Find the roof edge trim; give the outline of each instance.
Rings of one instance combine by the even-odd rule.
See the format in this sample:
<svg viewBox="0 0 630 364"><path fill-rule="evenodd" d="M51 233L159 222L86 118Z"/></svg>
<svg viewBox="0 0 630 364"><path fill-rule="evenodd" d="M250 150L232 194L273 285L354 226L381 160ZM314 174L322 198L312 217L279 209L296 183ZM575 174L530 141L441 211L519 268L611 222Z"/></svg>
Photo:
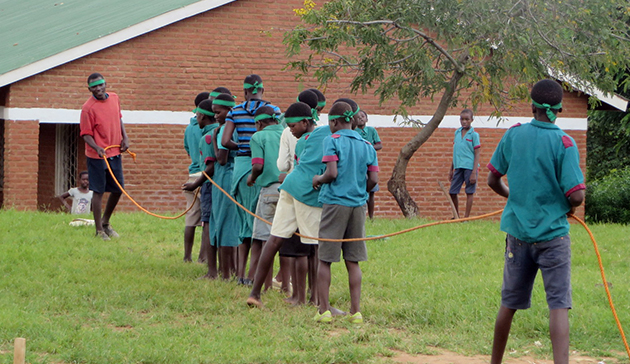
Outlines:
<svg viewBox="0 0 630 364"><path fill-rule="evenodd" d="M150 32L182 20L222 6L237 0L202 0L195 3L168 12L149 19L113 33L56 54L0 75L0 87L5 86L75 60L85 56L110 47L136 37Z"/></svg>

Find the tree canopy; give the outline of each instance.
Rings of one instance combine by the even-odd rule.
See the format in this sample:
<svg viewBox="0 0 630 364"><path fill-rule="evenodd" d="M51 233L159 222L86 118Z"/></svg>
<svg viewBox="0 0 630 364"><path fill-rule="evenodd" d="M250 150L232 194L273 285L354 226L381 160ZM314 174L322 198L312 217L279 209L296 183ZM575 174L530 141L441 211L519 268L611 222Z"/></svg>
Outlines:
<svg viewBox="0 0 630 364"><path fill-rule="evenodd" d="M596 88L607 93L613 92L630 68L630 36L629 32L630 6L625 0L523 0L515 1L491 0L332 0L319 6L310 0L305 0L303 8L295 10L303 22L284 36L289 56L304 55L290 64L302 74L313 73L322 84L335 79L341 70L355 70L350 88L355 92L373 91L381 102L391 99L399 100L398 114L408 116L407 110L423 98L441 96L433 117L402 149L388 185L389 189L397 200L405 216L416 216L417 208L406 191L405 176L406 164L413 154L430 136L440 123L448 108L458 101L463 101L475 109L479 105L492 105L495 116L499 116L513 103L527 98L529 86L540 79L551 76L566 82L565 87L575 87L590 94ZM460 99L460 92L463 88L470 92L465 100Z"/></svg>

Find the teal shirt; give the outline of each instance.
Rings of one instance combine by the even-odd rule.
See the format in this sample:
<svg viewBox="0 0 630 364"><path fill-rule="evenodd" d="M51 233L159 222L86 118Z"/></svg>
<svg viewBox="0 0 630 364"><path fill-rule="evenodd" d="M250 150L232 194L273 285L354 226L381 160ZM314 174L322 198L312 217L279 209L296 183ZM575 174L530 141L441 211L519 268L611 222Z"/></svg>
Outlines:
<svg viewBox="0 0 630 364"><path fill-rule="evenodd" d="M185 128L184 143L184 147L191 160L191 163L188 168L190 174L201 172L200 166L200 160L199 141L202 136L202 131L198 124L196 117L191 117L189 125Z"/></svg>
<svg viewBox="0 0 630 364"><path fill-rule="evenodd" d="M462 126L455 132L453 146L453 169L465 169L474 170L474 155L476 149L481 148L479 134L475 132L473 127L470 128L462 138Z"/></svg>
<svg viewBox="0 0 630 364"><path fill-rule="evenodd" d="M202 132L202 136L199 141L200 159L199 165L200 171L204 171L206 168L206 164L213 163L216 159L214 155L212 143L213 143L212 137L212 133L214 129L218 127L219 123L213 123L203 128ZM204 183L208 183L207 179Z"/></svg>
<svg viewBox="0 0 630 364"><path fill-rule="evenodd" d="M348 129L342 129L325 138L322 162L336 161L338 173L336 178L331 182L322 185L319 200L322 204L333 204L351 207L357 207L365 204L369 196L367 189L367 171L379 171L376 153L371 143L365 140L355 131Z"/></svg>
<svg viewBox="0 0 630 364"><path fill-rule="evenodd" d="M309 134L305 134L298 140L298 144L302 150L300 154L297 154L298 147L296 144L296 154L298 162L291 173L289 173L282 184L279 189L284 190L297 200L307 205L315 207L323 207L319 200L319 196L320 190L313 189L312 184L313 177L323 173L326 166L322 161L323 153L323 140L332 133L328 125L317 128Z"/></svg>
<svg viewBox="0 0 630 364"><path fill-rule="evenodd" d="M274 183L278 183L280 172L277 166L277 162L280 145L280 139L285 126L278 124L276 125L270 125L261 130L254 133L250 141L250 147L252 159L252 165L257 164L263 164L263 169L262 174L258 176L255 183L259 186L266 187Z"/></svg>
<svg viewBox="0 0 630 364"><path fill-rule="evenodd" d="M362 129L357 127L355 130L362 138L374 145L381 143L381 140L376 129L372 127L368 126L366 126Z"/></svg>
<svg viewBox="0 0 630 364"><path fill-rule="evenodd" d="M555 125L551 123L534 120L530 123L518 124L507 130L497 147L488 166L492 173L498 176L507 175L510 193L501 220L501 230L521 240L531 243L548 241L568 234L569 230L566 213L570 211L568 196L575 191L585 189L583 174L579 166L579 152L574 140Z"/></svg>

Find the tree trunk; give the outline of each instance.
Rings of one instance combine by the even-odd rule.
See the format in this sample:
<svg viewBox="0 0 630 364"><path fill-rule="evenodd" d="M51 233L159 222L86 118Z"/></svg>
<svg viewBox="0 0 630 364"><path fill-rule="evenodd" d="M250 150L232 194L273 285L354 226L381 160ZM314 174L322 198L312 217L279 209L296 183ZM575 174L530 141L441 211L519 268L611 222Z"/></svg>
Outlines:
<svg viewBox="0 0 630 364"><path fill-rule="evenodd" d="M431 120L401 149L394 167L392 173L391 177L387 184L389 192L394 196L403 214L407 218L412 218L419 215L418 207L411 197L407 190L406 179L406 171L409 161L414 154L429 138L438 127L450 105L458 83L464 74L456 69L442 96L439 104Z"/></svg>

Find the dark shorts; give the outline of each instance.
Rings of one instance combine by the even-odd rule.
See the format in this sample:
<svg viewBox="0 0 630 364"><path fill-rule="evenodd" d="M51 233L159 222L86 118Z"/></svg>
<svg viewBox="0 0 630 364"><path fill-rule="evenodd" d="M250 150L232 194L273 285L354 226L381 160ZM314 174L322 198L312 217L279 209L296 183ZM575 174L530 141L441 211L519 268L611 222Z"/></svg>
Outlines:
<svg viewBox="0 0 630 364"><path fill-rule="evenodd" d="M365 217L367 208L366 205L355 207L349 207L340 205L324 204L323 207L319 233L319 238L330 239L365 238ZM347 261L356 262L367 260L367 248L364 240L348 242L335 242L323 240L319 242L318 255L319 260L326 262L339 262L341 253L343 250L343 259Z"/></svg>
<svg viewBox="0 0 630 364"><path fill-rule="evenodd" d="M315 245L313 244L303 244L300 237L294 234L291 238L285 239L279 251L279 256L292 257L298 257L309 256L313 254Z"/></svg>
<svg viewBox="0 0 630 364"><path fill-rule="evenodd" d="M542 275L549 309L572 308L571 279L571 242L568 234L546 242L530 243L519 240L508 234L506 238L506 246L501 305L511 309L528 309L531 305L531 295L535 278L539 269Z"/></svg>
<svg viewBox="0 0 630 364"><path fill-rule="evenodd" d="M207 223L209 222L212 208L212 184L208 182L201 186L200 198L201 216L201 221Z"/></svg>
<svg viewBox="0 0 630 364"><path fill-rule="evenodd" d="M115 193L123 193L117 185L110 173L104 160L102 159L93 159L86 156L90 188L93 192L101 194L106 192ZM108 162L116 178L122 187L124 188L124 182L122 164L122 159L121 154L107 159Z"/></svg>
<svg viewBox="0 0 630 364"><path fill-rule="evenodd" d="M462 186L464 182L466 183L465 192L467 194L475 194L476 190L477 183L471 185L469 181L473 170L465 169L454 169L449 194L455 195L459 194Z"/></svg>

